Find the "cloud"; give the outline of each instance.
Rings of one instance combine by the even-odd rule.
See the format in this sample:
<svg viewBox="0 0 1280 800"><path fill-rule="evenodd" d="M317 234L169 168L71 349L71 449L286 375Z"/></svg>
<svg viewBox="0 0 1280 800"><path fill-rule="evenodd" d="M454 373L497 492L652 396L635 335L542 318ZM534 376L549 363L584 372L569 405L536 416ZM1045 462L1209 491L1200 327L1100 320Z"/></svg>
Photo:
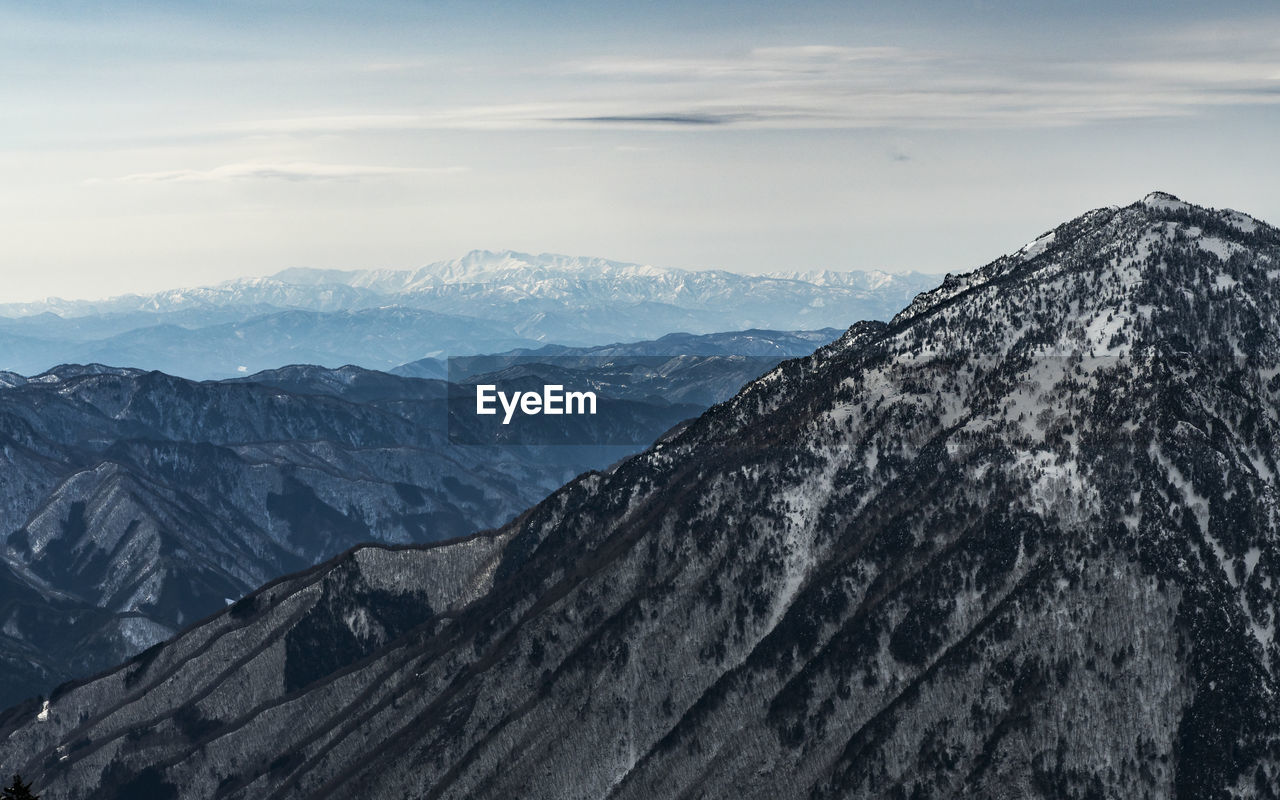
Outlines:
<svg viewBox="0 0 1280 800"><path fill-rule="evenodd" d="M424 168L314 163L306 162L268 163L249 162L224 165L206 170L189 169L132 174L121 177L118 181L127 183L224 182L251 180L269 180L293 182L332 181L345 181L413 175L451 174L466 171L465 167Z"/></svg>
<svg viewBox="0 0 1280 800"><path fill-rule="evenodd" d="M217 132L224 135L263 134L330 133L395 130L409 130L423 127L429 121L422 114L372 114L347 114L311 115L280 118L259 119L229 123L220 126Z"/></svg>
<svg viewBox="0 0 1280 800"><path fill-rule="evenodd" d="M726 125L743 119L746 115L738 114L686 113L664 113L662 114L633 114L578 117L565 117L551 120L561 122L578 122L610 125L621 124L692 126Z"/></svg>
<svg viewBox="0 0 1280 800"><path fill-rule="evenodd" d="M1248 60L1273 57L1280 49L1280 19L1273 17L1269 19L1200 19L1195 24L1150 32L1140 37L1138 46L1165 53L1174 52L1183 57L1218 56L1229 54L1237 60Z"/></svg>
<svg viewBox="0 0 1280 800"><path fill-rule="evenodd" d="M718 80L779 78L813 76L829 73L843 65L912 60L919 58L898 47L848 47L821 45L756 48L736 58L611 58L566 63L557 70L566 75L582 75L620 79Z"/></svg>
<svg viewBox="0 0 1280 800"><path fill-rule="evenodd" d="M236 139L257 136L286 137L451 130L625 129L720 130L727 128L793 129L972 129L1073 127L1113 121L1186 117L1228 106L1272 106L1280 103L1280 57L1272 26L1262 33L1237 27L1157 32L1126 42L1126 52L1072 56L985 51L957 39L951 51L907 48L893 44L854 46L814 43L756 48L711 56L615 56L536 65L524 69L518 91L507 86L493 97L520 97L520 102L428 105L235 121L193 134ZM416 61L364 65L373 73L419 68ZM296 169L255 176L289 179ZM201 179L183 172L173 179Z"/></svg>
<svg viewBox="0 0 1280 800"><path fill-rule="evenodd" d="M393 72L404 72L420 70L428 66L427 62L419 60L412 61L388 62L374 62L363 64L358 67L358 71L365 72L380 72L384 73Z"/></svg>
<svg viewBox="0 0 1280 800"><path fill-rule="evenodd" d="M1185 59L1154 59L1138 53L1129 59L1050 59L1001 60L981 54L913 50L899 47L848 47L813 45L753 49L732 58L612 58L561 65L563 73L607 82L610 104L629 98L633 106L625 112L571 115L555 118L564 123L632 125L638 122L680 125L733 125L742 127L935 128L1028 127L1074 126L1103 121L1184 116L1217 106L1280 104L1276 80L1280 57L1275 51L1254 50L1244 59L1231 46L1231 37L1217 37ZM664 95L682 98L679 106L657 100Z"/></svg>

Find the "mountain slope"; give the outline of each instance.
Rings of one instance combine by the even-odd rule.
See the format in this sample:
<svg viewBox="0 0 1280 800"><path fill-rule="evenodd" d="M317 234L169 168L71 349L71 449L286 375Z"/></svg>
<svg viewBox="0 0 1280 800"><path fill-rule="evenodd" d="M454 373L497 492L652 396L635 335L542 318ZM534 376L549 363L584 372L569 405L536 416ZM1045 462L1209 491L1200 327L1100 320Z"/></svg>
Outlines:
<svg viewBox="0 0 1280 800"><path fill-rule="evenodd" d="M0 536L0 659L10 666L0 690L0 705L6 705L73 677L93 673L165 638L279 575L302 568L363 542L429 542L500 524L574 475L635 451L635 446L535 449L456 447L449 443L445 385L361 370L296 367L238 382L196 383L155 372L97 367L65 367L0 389L0 516L7 522ZM662 404L620 422L635 427L635 441L648 441L702 407Z"/></svg>
<svg viewBox="0 0 1280 800"><path fill-rule="evenodd" d="M599 415L552 423L486 427L458 412L474 407L473 389L346 366L337 370L299 364L220 383L195 383L161 373L96 366L65 366L30 379L0 372L0 516L10 521L0 537L0 631L0 660L9 665L0 694L0 707L118 662L284 573L303 568L361 542L419 543L454 537L502 523L573 476L629 455L777 364L782 358L719 356L660 359L666 368L652 369L579 359L567 373L535 364L474 380L499 382L505 389L550 377L577 390L597 389L602 399ZM808 334L785 334L787 345L812 350ZM483 446L496 440L529 443L529 447ZM721 334L726 353L739 337ZM764 341L753 334L743 347Z"/></svg>
<svg viewBox="0 0 1280 800"><path fill-rule="evenodd" d="M116 671L10 712L0 724L0 758L58 797L182 796L187 797L813 797L1275 797L1280 780L1280 720L1275 709L1280 450L1280 232L1233 212L1210 212L1157 193L1127 208L1094 211L974 273L953 277L886 324L862 323L812 357L786 363L655 447L608 472L584 475L497 532L424 549L363 549L267 588Z"/></svg>

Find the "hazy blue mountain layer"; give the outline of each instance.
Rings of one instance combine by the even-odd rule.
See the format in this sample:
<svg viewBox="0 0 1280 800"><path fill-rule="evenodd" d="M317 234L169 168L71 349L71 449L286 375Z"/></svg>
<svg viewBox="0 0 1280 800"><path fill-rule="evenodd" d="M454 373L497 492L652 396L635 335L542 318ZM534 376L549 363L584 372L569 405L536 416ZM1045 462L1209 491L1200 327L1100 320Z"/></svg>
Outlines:
<svg viewBox="0 0 1280 800"><path fill-rule="evenodd" d="M126 364L196 379L217 379L249 374L292 362L336 367L348 364L384 370L421 359L489 353L547 345L590 346L655 338L678 330L695 334L755 328L790 330L846 327L848 319L887 319L919 293L938 284L939 276L869 272L740 275L724 271L685 271L562 256L476 251L462 258L410 271L289 270L268 278L241 279L214 286L90 301L57 300L0 305L0 369L32 375L64 362Z"/></svg>
<svg viewBox="0 0 1280 800"><path fill-rule="evenodd" d="M839 337L844 328L826 328L810 331L750 330L704 334L672 333L653 340L614 343L589 347L571 347L563 345L546 345L536 348L519 348L500 353L470 356L458 356L451 359L422 359L395 367L390 372L411 377L445 378L452 367L454 379L466 378L479 373L494 372L516 364L551 363L566 367L576 366L594 369L606 363L621 365L630 363L661 364L657 359L690 356L738 356L754 358L788 358L807 354Z"/></svg>

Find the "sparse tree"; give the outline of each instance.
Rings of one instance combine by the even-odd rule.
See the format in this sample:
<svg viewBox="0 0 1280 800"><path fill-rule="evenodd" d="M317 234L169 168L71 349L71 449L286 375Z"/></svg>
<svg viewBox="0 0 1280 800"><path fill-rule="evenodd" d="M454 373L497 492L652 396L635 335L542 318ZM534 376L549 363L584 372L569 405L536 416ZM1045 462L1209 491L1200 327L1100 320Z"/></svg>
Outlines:
<svg viewBox="0 0 1280 800"><path fill-rule="evenodd" d="M37 795L32 792L31 788L31 784L23 782L19 775L14 774L12 778L12 783L0 790L0 800L39 800Z"/></svg>

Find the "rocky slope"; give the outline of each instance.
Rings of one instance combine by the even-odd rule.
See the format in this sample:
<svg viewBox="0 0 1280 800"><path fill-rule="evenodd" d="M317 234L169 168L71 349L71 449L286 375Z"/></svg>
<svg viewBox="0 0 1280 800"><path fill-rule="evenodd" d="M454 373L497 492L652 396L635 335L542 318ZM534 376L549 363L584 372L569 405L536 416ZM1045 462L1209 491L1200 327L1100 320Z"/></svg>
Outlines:
<svg viewBox="0 0 1280 800"><path fill-rule="evenodd" d="M702 375L691 368L670 376L677 399L649 399L602 409L598 418L576 418L578 447L458 447L450 440L445 384L348 367L336 370L297 365L223 383L195 383L156 372L100 367L62 367L31 379L0 373L0 659L6 678L0 689L0 707L112 665L218 609L280 574L303 568L362 542L421 543L458 536L502 523L576 474L617 461L778 362L776 358L744 375L737 360L723 367L704 358ZM608 446L591 446L593 429L610 424ZM589 369L572 375L570 386L588 388Z"/></svg>
<svg viewBox="0 0 1280 800"><path fill-rule="evenodd" d="M500 530L429 548L364 548L268 587L110 674L10 710L0 722L0 761L55 797L929 798L1274 798L1280 781L1280 725L1276 705L1280 381L1280 232L1235 212L1208 211L1156 193L1129 207L1096 210L971 274L954 276L886 324L862 323L812 357L785 363L691 425L610 471L582 476Z"/></svg>
<svg viewBox="0 0 1280 800"><path fill-rule="evenodd" d="M0 573L0 662L7 679L0 687L0 707L117 663L273 579L364 542L419 543L454 537L502 523L576 474L618 461L775 366L785 353L802 354L835 337L832 332L714 334L717 355L661 358L652 366L600 358L573 358L570 371L528 356L518 371L501 355L489 366L509 368L500 374L469 375L472 381L536 390L546 381L600 392L599 415L485 424L466 412L474 406L473 389L346 366L338 369L296 364L221 383L195 383L159 373L95 366L64 366L33 378L0 372ZM730 356L736 348L769 356ZM703 337L675 337L692 348ZM614 347L646 350L647 342Z"/></svg>
<svg viewBox="0 0 1280 800"><path fill-rule="evenodd" d="M285 392L263 383L198 384L162 374L120 369L64 367L0 392L0 562L5 570L0 579L0 656L9 671L0 695L7 704L73 676L89 674L169 636L278 575L308 566L363 541L422 542L455 536L501 522L585 467L586 463L543 463L514 451L499 459L475 449L447 447L442 389L400 377L391 380L416 396L349 399L304 392ZM389 407L394 398L417 410L417 420Z"/></svg>

